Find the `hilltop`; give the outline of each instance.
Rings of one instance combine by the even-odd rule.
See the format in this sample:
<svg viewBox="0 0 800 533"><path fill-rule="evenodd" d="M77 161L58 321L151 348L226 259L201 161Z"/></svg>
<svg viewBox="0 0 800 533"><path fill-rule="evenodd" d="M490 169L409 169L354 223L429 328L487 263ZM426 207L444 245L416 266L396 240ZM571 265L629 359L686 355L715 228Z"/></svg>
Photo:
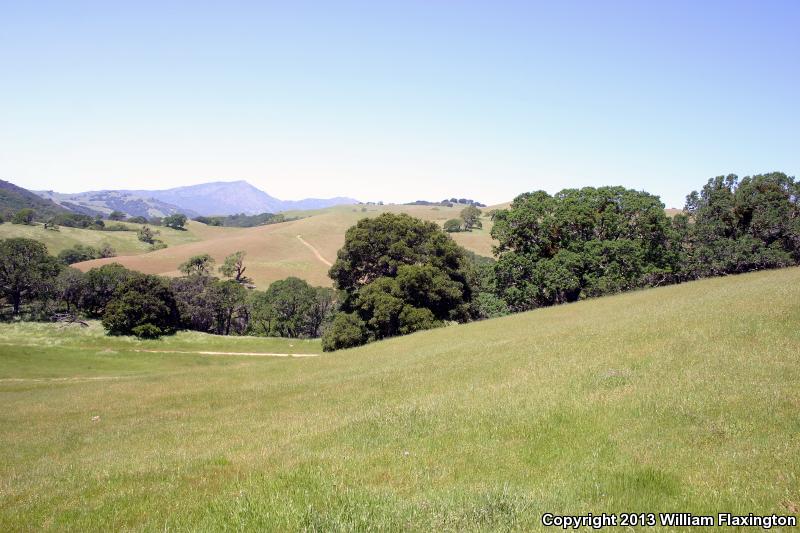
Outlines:
<svg viewBox="0 0 800 533"><path fill-rule="evenodd" d="M99 327L66 329L52 324L0 324L0 394L5 407L0 415L1 476L0 529L106 530L111 529L217 530L232 524L243 530L541 530L541 513L656 512L794 514L800 503L798 421L800 267L706 280L579 302L486 321L432 330L331 354L300 358L238 355L201 355L201 351L319 353L317 345L282 339L235 339L190 333L154 342L104 336Z"/></svg>

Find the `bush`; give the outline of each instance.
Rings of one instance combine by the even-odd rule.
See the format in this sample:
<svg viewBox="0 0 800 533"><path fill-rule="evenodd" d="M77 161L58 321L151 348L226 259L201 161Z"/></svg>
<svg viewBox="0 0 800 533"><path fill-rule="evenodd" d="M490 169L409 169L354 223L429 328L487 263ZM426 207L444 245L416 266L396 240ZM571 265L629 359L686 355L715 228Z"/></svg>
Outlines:
<svg viewBox="0 0 800 533"><path fill-rule="evenodd" d="M141 227L139 231L137 232L137 236L138 240L150 244L154 244L154 236L156 233L146 225Z"/></svg>
<svg viewBox="0 0 800 533"><path fill-rule="evenodd" d="M464 224L463 220L458 218L450 219L445 222L443 226L444 231L449 232L447 233L461 232Z"/></svg>
<svg viewBox="0 0 800 533"><path fill-rule="evenodd" d="M332 323L322 336L322 347L324 351L331 351L358 346L365 343L368 337L365 323L356 315L351 313L339 313L335 317Z"/></svg>
<svg viewBox="0 0 800 533"><path fill-rule="evenodd" d="M12 224L32 225L35 215L35 211L29 208L25 208L18 211L14 216L12 220Z"/></svg>
<svg viewBox="0 0 800 533"><path fill-rule="evenodd" d="M163 331L158 327L148 323L133 328L132 332L137 338L144 339L157 339L163 335Z"/></svg>
<svg viewBox="0 0 800 533"><path fill-rule="evenodd" d="M90 246L85 246L81 244L77 244L70 248L65 249L58 253L57 258L66 265L70 265L76 263L91 260L99 257L98 250Z"/></svg>
<svg viewBox="0 0 800 533"><path fill-rule="evenodd" d="M186 214L177 213L164 218L163 221L164 226L174 229L179 230L183 230L187 220Z"/></svg>

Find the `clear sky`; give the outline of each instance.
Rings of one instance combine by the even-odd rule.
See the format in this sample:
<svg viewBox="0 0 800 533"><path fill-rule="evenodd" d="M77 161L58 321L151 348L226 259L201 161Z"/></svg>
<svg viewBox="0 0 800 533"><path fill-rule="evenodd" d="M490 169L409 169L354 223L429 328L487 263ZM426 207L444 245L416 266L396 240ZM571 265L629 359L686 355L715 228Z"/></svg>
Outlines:
<svg viewBox="0 0 800 533"><path fill-rule="evenodd" d="M64 2L0 0L0 177L25 187L70 192L101 188L163 188L206 181L245 179L280 199L343 195L365 200L404 201L459 196L496 204L524 191L617 183L658 194L668 206L683 206L684 195L714 175L736 173L742 175L777 170L800 176L800 1L599 1L507 2L501 1L227 2Z"/></svg>

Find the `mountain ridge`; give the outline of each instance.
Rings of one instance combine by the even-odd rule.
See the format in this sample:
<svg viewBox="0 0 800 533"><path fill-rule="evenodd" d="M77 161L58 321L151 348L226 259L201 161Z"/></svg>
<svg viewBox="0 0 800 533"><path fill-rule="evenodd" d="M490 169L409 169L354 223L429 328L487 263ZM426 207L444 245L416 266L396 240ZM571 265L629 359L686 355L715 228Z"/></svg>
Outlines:
<svg viewBox="0 0 800 533"><path fill-rule="evenodd" d="M274 213L292 210L307 210L360 203L356 200L346 197L324 198L307 198L299 200L281 200L257 188L245 180L215 181L166 189L153 190L137 189L112 189L82 192L69 194L50 191L34 191L39 195L60 204L65 202L93 209L104 208L109 211L116 209L134 216L163 216L179 212L192 216L202 215L207 216L220 215Z"/></svg>

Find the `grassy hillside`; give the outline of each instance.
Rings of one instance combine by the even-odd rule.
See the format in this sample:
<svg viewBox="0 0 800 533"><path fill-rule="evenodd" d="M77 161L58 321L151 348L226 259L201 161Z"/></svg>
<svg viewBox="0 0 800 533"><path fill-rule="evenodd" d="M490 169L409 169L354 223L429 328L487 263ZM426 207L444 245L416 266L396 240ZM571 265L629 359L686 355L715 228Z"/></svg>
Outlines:
<svg viewBox="0 0 800 533"><path fill-rule="evenodd" d="M252 277L260 288L264 288L274 281L296 275L316 285L331 285L328 275L329 263L335 261L337 252L344 242L345 232L361 218L387 212L403 212L441 224L447 219L457 217L461 208L418 206L365 206L363 212L361 206L339 206L323 210L285 213L290 217L303 216L300 220L251 228L216 228L206 227L209 232L201 241L192 242L182 246L174 246L142 256L96 260L75 265L84 270L115 260L130 268L153 274L178 275L178 266L192 255L210 253L219 265L226 256L238 250L246 250L247 275ZM467 248L482 255L491 256L492 240L490 234L491 220L483 218L484 229L466 233L453 234L455 240ZM199 223L193 223L192 230L199 234ZM223 230L226 232L214 234L212 230Z"/></svg>
<svg viewBox="0 0 800 533"><path fill-rule="evenodd" d="M430 331L346 351L307 358L196 355L132 352L136 348L196 350L231 347L231 351L311 350L280 340L226 339L199 334L149 342L103 338L95 328L87 332L48 325L2 325L0 338L0 530L175 529L328 530L539 530L541 513L659 512L797 513L800 502L800 328L800 268L701 281L588 301L493 320Z"/></svg>
<svg viewBox="0 0 800 533"><path fill-rule="evenodd" d="M8 218L18 211L25 208L30 208L35 210L39 218L46 218L70 211L47 199L43 199L34 193L4 180L0 180L0 215Z"/></svg>
<svg viewBox="0 0 800 533"><path fill-rule="evenodd" d="M72 247L76 244L82 244L97 247L105 243L109 244L120 254L124 255L145 254L151 246L138 240L136 232L142 225L122 223L133 231L99 231L87 229L60 227L58 231L45 230L41 224L30 226L5 223L0 226L0 239L16 237L26 237L44 242L51 254L56 254L64 249ZM228 232L229 228L210 227L196 222L189 222L186 232L163 227L152 227L161 233L157 237L165 242L169 246L176 246L205 239L223 236Z"/></svg>

